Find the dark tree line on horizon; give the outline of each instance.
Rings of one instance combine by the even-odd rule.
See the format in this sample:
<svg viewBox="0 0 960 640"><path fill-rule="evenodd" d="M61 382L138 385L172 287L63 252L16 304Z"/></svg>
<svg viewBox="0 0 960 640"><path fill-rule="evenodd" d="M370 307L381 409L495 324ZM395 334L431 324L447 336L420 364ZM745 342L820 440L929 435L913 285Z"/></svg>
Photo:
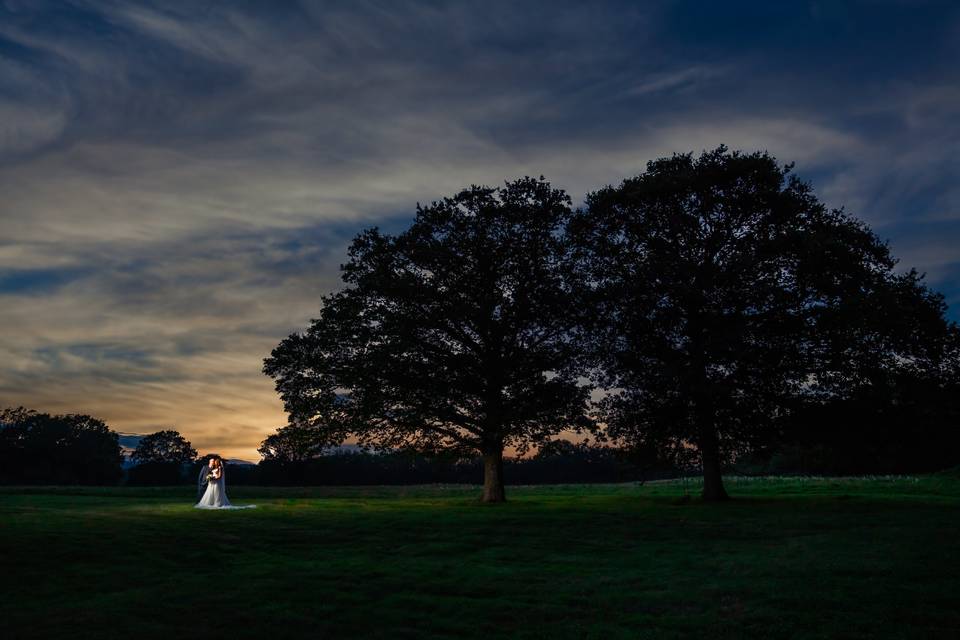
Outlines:
<svg viewBox="0 0 960 640"><path fill-rule="evenodd" d="M103 420L85 414L51 414L19 407L0 409L0 484L67 485L111 485L122 481L128 484L179 484L184 478L183 467L197 462L197 452L187 440L175 430L164 430L143 436L130 458L134 465L125 474L123 453L118 433L109 428Z"/></svg>
<svg viewBox="0 0 960 640"><path fill-rule="evenodd" d="M118 434L110 429L102 420L86 415L77 414L53 415L19 407L0 409L0 484L35 484L42 485L65 484L102 485L118 483L122 476L122 458Z"/></svg>
<svg viewBox="0 0 960 640"><path fill-rule="evenodd" d="M784 437L774 446L739 459L728 471L737 475L849 475L930 472L957 465L957 424L960 419L960 388L946 394L921 378L899 381L896 389L872 390L867 396L820 406L794 415L797 427L784 429L795 437ZM164 486L195 483L198 468L216 454L195 457L190 444L177 431L167 430L143 437L149 443L130 459L136 465L122 470L120 452L113 430L96 431L97 453L74 447L75 437L63 437L64 429L82 429L88 421L102 422L88 416L49 416L29 418L37 413L19 409L0 412L11 421L0 420L0 451L0 484L69 485L75 484ZM265 458L258 464L228 464L231 484L296 486L307 485L400 485L434 483L476 483L483 473L482 459L449 452L430 454L405 451L324 450L298 449L304 442L261 449ZM556 439L541 445L533 456L503 459L504 480L507 484L596 483L638 482L688 476L697 472L699 463L693 455L670 459L651 457L651 451ZM42 425L59 422L59 437L51 439ZM283 430L266 441L287 440Z"/></svg>
<svg viewBox="0 0 960 640"><path fill-rule="evenodd" d="M475 187L418 209L411 228L393 237L371 228L355 238L342 271L345 288L323 298L320 318L282 342L264 362L289 415L289 424L264 443L267 451L279 444L308 443L315 451L351 438L374 448L481 455L485 461L483 501L503 501L502 456L507 445L524 451L569 430L591 432L644 460L680 461L694 453L703 472L705 500L725 500L722 469L785 445L809 446L800 418L847 407L898 380L921 379L945 408L958 381L958 328L946 320L943 296L928 289L915 269L899 274L888 247L863 222L819 202L811 188L766 153L743 154L721 147L697 157L686 153L650 162L644 174L588 195L585 206L574 211L568 196L542 179L522 178L499 188ZM936 432L955 443L956 421ZM819 442L840 445L843 439L828 431ZM596 388L607 395L592 405L588 394ZM866 448L878 434L867 430Z"/></svg>
<svg viewBox="0 0 960 640"><path fill-rule="evenodd" d="M198 469L218 454L198 455L190 442L175 430L167 429L143 436L129 456L130 467L124 470L118 435L100 420L81 414L53 415L20 408L0 410L0 484L63 485L97 485L166 486L195 483ZM231 485L354 485L452 483L475 483L482 472L482 461L445 452L430 456L407 451L373 452L358 450L320 452L308 457L300 452L273 450L258 464L228 464ZM504 459L505 476L514 484L621 482L673 476L675 470L640 468L618 449L556 439L541 447L535 455L523 459Z"/></svg>

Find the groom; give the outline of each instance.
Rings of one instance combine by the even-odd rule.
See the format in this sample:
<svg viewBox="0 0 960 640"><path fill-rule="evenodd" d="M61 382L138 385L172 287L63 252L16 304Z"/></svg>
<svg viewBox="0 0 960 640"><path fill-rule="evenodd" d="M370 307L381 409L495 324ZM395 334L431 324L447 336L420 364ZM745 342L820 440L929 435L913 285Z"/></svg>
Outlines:
<svg viewBox="0 0 960 640"><path fill-rule="evenodd" d="M198 480L197 497L198 503L204 494L208 483L207 476L212 470L214 465L214 456L208 457L207 464L201 464Z"/></svg>

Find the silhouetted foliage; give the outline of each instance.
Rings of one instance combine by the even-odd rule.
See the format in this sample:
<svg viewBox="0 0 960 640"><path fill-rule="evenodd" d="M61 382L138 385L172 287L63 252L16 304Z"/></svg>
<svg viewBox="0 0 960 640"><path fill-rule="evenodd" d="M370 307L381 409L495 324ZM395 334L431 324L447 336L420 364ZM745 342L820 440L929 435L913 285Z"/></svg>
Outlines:
<svg viewBox="0 0 960 640"><path fill-rule="evenodd" d="M188 441L176 430L163 430L144 436L139 442L131 457L136 466L129 469L127 475L127 483L133 485L151 485L156 486L173 485L190 482L189 466L197 458L197 452Z"/></svg>
<svg viewBox="0 0 960 640"><path fill-rule="evenodd" d="M597 313L582 335L596 366L598 384L615 391L599 404L598 419L606 423L608 436L641 455L652 451L660 458L681 458L694 448L702 462L705 499L725 499L720 469L725 462L776 442L790 410L809 398L841 398L879 378L907 368L935 373L950 331L941 296L928 291L915 271L897 275L888 248L862 223L837 210L827 211L810 189L766 153L741 154L722 147L695 158L690 154L652 161L641 175L591 194L570 227L580 256L584 305Z"/></svg>
<svg viewBox="0 0 960 640"><path fill-rule="evenodd" d="M270 459L264 460L258 465L259 481L264 484L295 485L368 485L391 484L456 483L475 483L481 478L482 468L478 461L459 458L453 455L442 455L427 456L408 451L378 453L366 452L332 453L308 459L292 460Z"/></svg>
<svg viewBox="0 0 960 640"><path fill-rule="evenodd" d="M290 461L275 459L263 461L242 481L268 485L395 485L444 483L449 484L476 484L483 479L483 460L478 457L459 457L448 452L435 455L426 455L405 451L384 453L357 452L328 454L309 459ZM641 470L624 458L621 451L608 447L595 447L555 440L531 458L504 458L504 477L510 484L535 484L623 482L676 476L677 470L662 466L656 470Z"/></svg>
<svg viewBox="0 0 960 640"><path fill-rule="evenodd" d="M644 466L639 465L620 449L611 447L598 446L585 442L576 443L558 439L544 444L531 459L513 460L506 473L510 481L518 484L616 482L638 481L676 476L679 470L663 460L651 460Z"/></svg>
<svg viewBox="0 0 960 640"><path fill-rule="evenodd" d="M126 484L136 486L169 486L190 483L189 467L182 463L177 462L149 461L130 467L127 471Z"/></svg>
<svg viewBox="0 0 960 640"><path fill-rule="evenodd" d="M88 485L117 483L122 474L122 458L117 434L109 429L103 421L90 416L77 414L55 415L20 408L0 410L0 482L7 484L83 484Z"/></svg>
<svg viewBox="0 0 960 640"><path fill-rule="evenodd" d="M796 408L785 422L781 441L765 455L737 464L754 473L794 473L835 475L924 473L943 470L960 464L960 380L955 376L936 376L899 371L882 380L874 380L871 384L863 385L844 396L812 400Z"/></svg>
<svg viewBox="0 0 960 640"><path fill-rule="evenodd" d="M285 462L296 462L305 460L315 457L323 452L326 439L317 428L303 424L290 424L279 429L264 440L258 450L265 460Z"/></svg>
<svg viewBox="0 0 960 640"><path fill-rule="evenodd" d="M337 444L354 434L363 445L424 451L451 451L461 456L483 455L485 463L484 501L503 501L502 455L505 446L527 447L568 428L584 428L588 390L579 384L573 367L576 350L570 335L572 310L564 227L571 214L569 197L542 180L524 178L497 189L477 186L418 210L412 227L395 237L382 234L374 227L355 238L341 276L349 288L323 298L323 310L307 331L288 336L265 362L264 372L274 378L292 426L312 432L316 448Z"/></svg>
<svg viewBox="0 0 960 640"><path fill-rule="evenodd" d="M192 446L177 430L163 430L145 436L141 439L132 455L132 459L139 464L150 463L164 463L181 464L193 462L197 456L197 452Z"/></svg>
<svg viewBox="0 0 960 640"><path fill-rule="evenodd" d="M255 484L261 484L259 480L260 475L257 465L251 464L235 464L223 459L223 464L228 484L250 485ZM195 469L192 477L196 477L197 473Z"/></svg>

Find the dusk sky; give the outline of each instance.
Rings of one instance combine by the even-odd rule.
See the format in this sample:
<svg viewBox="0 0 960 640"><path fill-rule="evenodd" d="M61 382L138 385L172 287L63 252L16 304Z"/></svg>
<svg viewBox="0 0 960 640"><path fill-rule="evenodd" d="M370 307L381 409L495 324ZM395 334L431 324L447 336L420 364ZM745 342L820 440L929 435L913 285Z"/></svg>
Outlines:
<svg viewBox="0 0 960 640"><path fill-rule="evenodd" d="M417 202L429 202L467 186L541 174L580 202L586 192L641 172L650 158L717 147L769 151L811 182L823 201L868 221L906 268L917 267L947 299L951 319L960 320L960 2L463 2L42 2L8 0L0 9L0 405L97 415L116 430L143 433L175 427L201 451L257 460L257 443L286 420L270 380L261 373L262 360L279 341L318 314L321 295L337 288L348 241L367 225L395 231L411 220Z"/></svg>

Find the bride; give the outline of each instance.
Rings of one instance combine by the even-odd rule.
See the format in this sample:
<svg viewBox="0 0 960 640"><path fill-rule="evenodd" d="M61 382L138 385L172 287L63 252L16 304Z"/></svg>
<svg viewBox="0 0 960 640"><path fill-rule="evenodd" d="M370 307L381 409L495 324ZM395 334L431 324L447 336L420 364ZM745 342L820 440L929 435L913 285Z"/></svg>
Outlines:
<svg viewBox="0 0 960 640"><path fill-rule="evenodd" d="M210 457L207 467L201 466L198 481L198 494L206 482L206 488L195 508L208 509L237 509L252 508L256 505L233 506L230 502L225 491L225 465L219 456Z"/></svg>

